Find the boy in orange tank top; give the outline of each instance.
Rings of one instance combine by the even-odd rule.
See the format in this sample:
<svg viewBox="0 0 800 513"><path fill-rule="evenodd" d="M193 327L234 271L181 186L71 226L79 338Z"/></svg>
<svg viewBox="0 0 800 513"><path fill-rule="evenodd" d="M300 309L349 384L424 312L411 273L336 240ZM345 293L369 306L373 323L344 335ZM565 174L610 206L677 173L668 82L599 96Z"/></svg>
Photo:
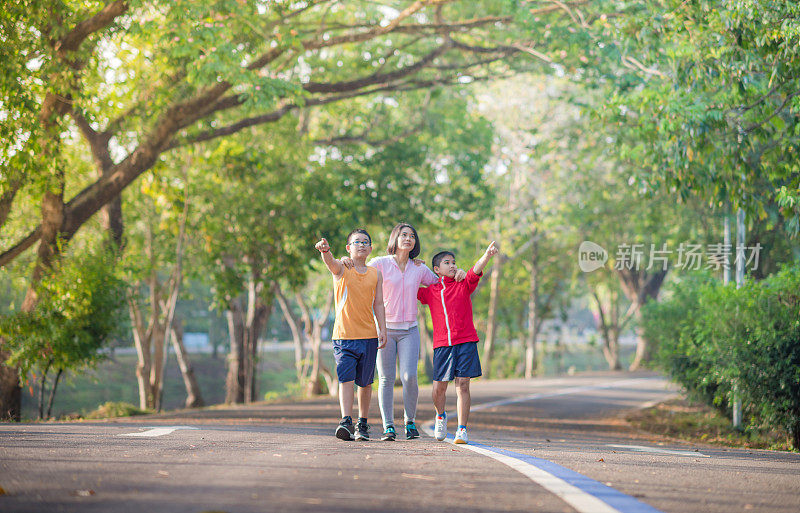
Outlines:
<svg viewBox="0 0 800 513"><path fill-rule="evenodd" d="M365 229L355 229L348 235L346 249L354 265L349 269L331 255L327 240L322 238L315 246L332 275L334 282L336 313L332 338L339 388L339 397L342 419L336 429L335 436L343 440L369 440L369 427L367 421L375 370L377 351L386 345L387 338L382 288L382 277L379 271L366 265L366 259L372 251L371 238ZM358 401L359 417L357 426L353 426L352 417L354 385L358 385Z"/></svg>

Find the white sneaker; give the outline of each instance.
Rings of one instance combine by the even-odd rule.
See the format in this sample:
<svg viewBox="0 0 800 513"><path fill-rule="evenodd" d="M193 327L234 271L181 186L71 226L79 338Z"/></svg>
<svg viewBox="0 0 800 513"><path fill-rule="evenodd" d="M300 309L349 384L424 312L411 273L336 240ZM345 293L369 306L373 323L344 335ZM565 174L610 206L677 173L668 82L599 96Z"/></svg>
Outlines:
<svg viewBox="0 0 800 513"><path fill-rule="evenodd" d="M455 436L454 443L457 444L468 444L469 441L466 429L464 428L459 428L456 433Z"/></svg>
<svg viewBox="0 0 800 513"><path fill-rule="evenodd" d="M445 413L443 416L436 416L435 421L435 426L434 435L437 440L441 441L445 439L447 435L447 418Z"/></svg>

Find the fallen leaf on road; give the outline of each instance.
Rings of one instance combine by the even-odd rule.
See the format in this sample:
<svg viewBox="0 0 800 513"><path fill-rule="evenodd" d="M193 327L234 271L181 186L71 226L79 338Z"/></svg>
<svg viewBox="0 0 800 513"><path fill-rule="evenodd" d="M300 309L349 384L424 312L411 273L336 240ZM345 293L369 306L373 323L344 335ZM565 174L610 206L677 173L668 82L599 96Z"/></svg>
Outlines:
<svg viewBox="0 0 800 513"><path fill-rule="evenodd" d="M5 495L6 493L6 492L1 486L0 488L0 496Z"/></svg>
<svg viewBox="0 0 800 513"><path fill-rule="evenodd" d="M160 469L157 473L157 477L169 477L169 472L161 470Z"/></svg>
<svg viewBox="0 0 800 513"><path fill-rule="evenodd" d="M95 495L95 491L90 489L85 489L87 490L74 490L73 495L81 497L88 497L94 495Z"/></svg>
<svg viewBox="0 0 800 513"><path fill-rule="evenodd" d="M596 461L600 462L604 462L604 458L601 458Z"/></svg>
<svg viewBox="0 0 800 513"><path fill-rule="evenodd" d="M414 474L402 473L401 476L405 478L414 479L426 480L431 481L435 481L437 477L424 475Z"/></svg>

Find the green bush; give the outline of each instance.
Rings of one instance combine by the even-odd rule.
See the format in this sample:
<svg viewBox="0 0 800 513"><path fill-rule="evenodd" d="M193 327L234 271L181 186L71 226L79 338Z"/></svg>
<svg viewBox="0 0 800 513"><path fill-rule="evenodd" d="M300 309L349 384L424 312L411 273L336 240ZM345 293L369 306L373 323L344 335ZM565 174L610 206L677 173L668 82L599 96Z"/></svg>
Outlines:
<svg viewBox="0 0 800 513"><path fill-rule="evenodd" d="M119 417L126 417L151 413L150 411L141 409L127 402L114 402L110 401L101 405L95 410L85 415L85 419L99 419Z"/></svg>
<svg viewBox="0 0 800 513"><path fill-rule="evenodd" d="M725 286L705 276L692 277L677 284L668 300L649 304L643 310L642 326L645 335L655 347L655 363L697 398L727 413L735 388L742 399L745 413L752 427L766 424L784 429L791 435L794 448L800 450L800 267L788 268L760 282L749 282L738 291L733 284Z"/></svg>
<svg viewBox="0 0 800 513"><path fill-rule="evenodd" d="M124 307L126 285L115 273L115 262L113 253L102 250L84 250L61 259L37 285L38 304L32 312L17 312L0 319L0 335L5 339L10 355L6 363L19 367L22 378L26 379L34 372L43 383L50 370L57 373L51 388L53 393L63 372L80 371L93 366L107 355L102 350L116 337L123 333L127 320Z"/></svg>

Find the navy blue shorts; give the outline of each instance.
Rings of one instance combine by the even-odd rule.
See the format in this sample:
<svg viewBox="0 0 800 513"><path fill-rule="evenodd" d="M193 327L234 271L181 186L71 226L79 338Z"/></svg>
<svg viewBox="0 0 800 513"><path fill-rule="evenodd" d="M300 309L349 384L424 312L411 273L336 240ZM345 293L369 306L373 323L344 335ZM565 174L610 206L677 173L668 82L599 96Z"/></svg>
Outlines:
<svg viewBox="0 0 800 513"><path fill-rule="evenodd" d="M333 351L335 356L337 376L340 383L354 381L360 387L370 386L374 380L377 352L378 338L371 339L333 340Z"/></svg>
<svg viewBox="0 0 800 513"><path fill-rule="evenodd" d="M433 380L438 381L451 381L456 377L466 377L473 378L481 376L482 372L477 347L477 342L468 342L451 346L446 346L434 348L433 364L434 372Z"/></svg>

